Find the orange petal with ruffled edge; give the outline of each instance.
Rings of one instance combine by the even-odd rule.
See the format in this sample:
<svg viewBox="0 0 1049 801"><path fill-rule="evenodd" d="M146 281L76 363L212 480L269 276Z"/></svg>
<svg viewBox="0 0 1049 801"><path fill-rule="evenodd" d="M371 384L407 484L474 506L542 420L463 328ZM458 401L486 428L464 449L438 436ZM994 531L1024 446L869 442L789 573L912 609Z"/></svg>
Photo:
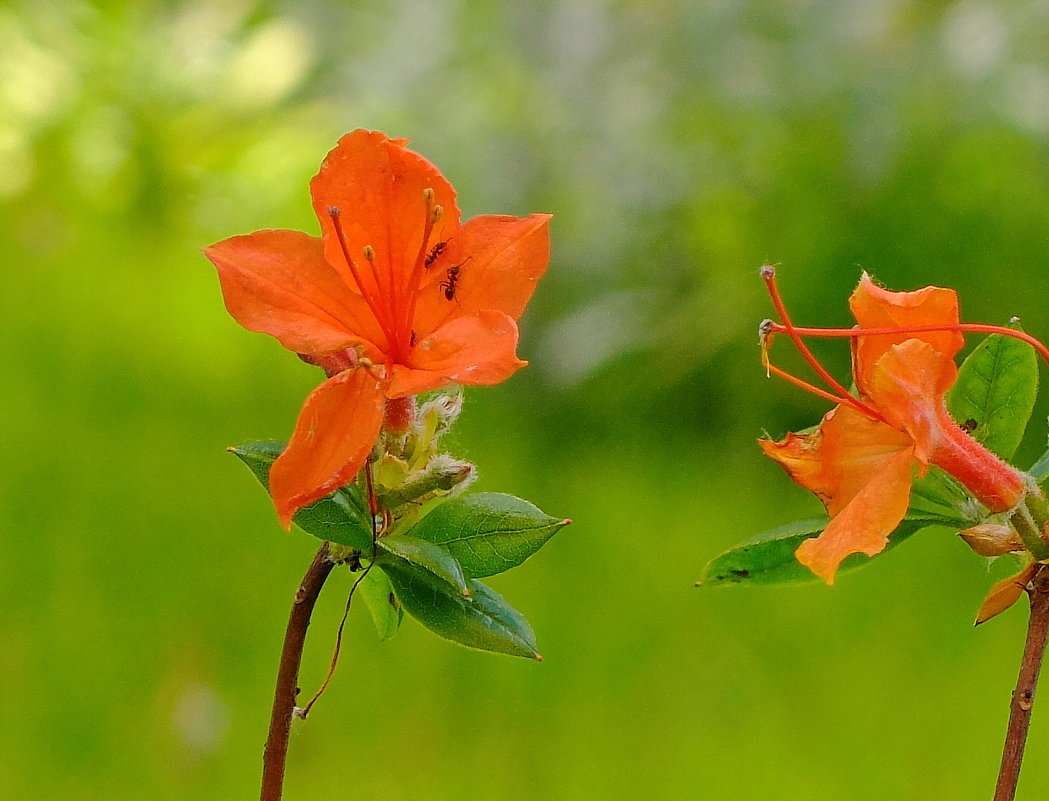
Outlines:
<svg viewBox="0 0 1049 801"><path fill-rule="evenodd" d="M484 309L499 310L515 319L520 318L538 283L546 271L550 256L549 214L535 214L522 218L499 215L482 215L468 220L426 272L426 282L420 292L415 318L415 329L420 334L432 331L451 318ZM448 300L445 291L449 268L458 267L453 300Z"/></svg>
<svg viewBox="0 0 1049 801"><path fill-rule="evenodd" d="M388 396L393 398L416 394L436 389L450 382L474 385L487 385L499 383L528 363L517 357L518 328L515 321L504 313L493 310L482 310L468 316L457 317L419 341L413 349L408 366L392 365L392 379L387 389Z"/></svg>
<svg viewBox="0 0 1049 801"><path fill-rule="evenodd" d="M273 464L270 474L270 488L281 524L288 529L295 511L352 481L364 463L378 435L382 422L385 403L381 383L367 369L358 369L340 373L327 380L309 395L300 414L287 448Z"/></svg>
<svg viewBox="0 0 1049 801"><path fill-rule="evenodd" d="M404 309L409 278L424 244L422 240L427 217L424 190L433 189L434 204L442 206L442 215L429 239L433 243L451 237L460 227L460 216L454 189L432 163L406 148L407 139L391 139L379 132L356 130L343 136L325 159L310 185L314 208L320 221L327 259L348 276L346 261L328 210L332 207L340 208L340 222L349 252L362 270L367 270L363 256L365 245L374 251L374 270L379 282L362 289L368 293L396 294L396 306ZM350 276L347 282L357 285Z"/></svg>
<svg viewBox="0 0 1049 801"><path fill-rule="evenodd" d="M954 362L927 343L918 339L910 339L893 346L878 359L869 372L870 383L867 394L890 425L909 434L915 443L916 457L924 463L929 463L931 454L945 438L944 423L956 428L946 415L944 407L944 395L957 379L957 368Z"/></svg>
<svg viewBox="0 0 1049 801"><path fill-rule="evenodd" d="M297 353L328 354L356 343L364 343L372 349L383 342L383 336L363 299L348 288L334 269L324 260L321 240L301 232L288 230L262 230L251 234L229 238L203 249L217 269L227 311L246 329L273 335L287 348Z"/></svg>
<svg viewBox="0 0 1049 801"><path fill-rule="evenodd" d="M956 293L950 289L932 286L909 292L893 292L876 286L865 271L858 286L849 299L850 306L860 328L902 328L933 325L955 325L959 323L959 307ZM951 361L964 344L963 335L957 331L912 332L901 329L900 333L859 337L854 341L853 370L856 384L862 394L869 394L872 373L877 360L893 346L909 339L920 339Z"/></svg>
<svg viewBox="0 0 1049 801"><path fill-rule="evenodd" d="M873 556L885 548L889 536L903 518L908 508L913 469L915 462L912 450L906 449L895 454L870 475L865 485L830 521L822 533L816 538L805 540L796 551L796 559L827 583L832 584L841 561L850 554L860 552Z"/></svg>
<svg viewBox="0 0 1049 801"><path fill-rule="evenodd" d="M924 464L934 464L958 479L977 499L992 511L1001 512L1010 509L1020 502L1026 490L1024 477L1019 471L996 456L959 427L947 412L944 395L957 379L957 366L925 342L913 339L894 346L878 360L872 372L871 398L888 423L906 432L914 441L916 457Z"/></svg>
<svg viewBox="0 0 1049 801"><path fill-rule="evenodd" d="M913 448L910 437L881 422L872 420L850 407L840 406L827 413L815 431L801 434L790 433L782 441L758 440L765 454L781 464L795 482L817 495L823 502L831 517L837 514L864 489L873 474L900 452Z"/></svg>

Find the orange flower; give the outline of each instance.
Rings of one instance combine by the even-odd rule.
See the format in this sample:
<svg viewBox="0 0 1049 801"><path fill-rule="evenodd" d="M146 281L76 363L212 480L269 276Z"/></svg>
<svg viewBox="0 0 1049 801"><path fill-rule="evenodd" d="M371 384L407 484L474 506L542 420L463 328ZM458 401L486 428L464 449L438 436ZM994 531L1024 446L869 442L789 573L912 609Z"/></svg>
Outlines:
<svg viewBox="0 0 1049 801"><path fill-rule="evenodd" d="M323 235L317 238L298 231L269 229L224 240L204 250L217 269L228 312L246 329L270 334L308 362L322 366L330 377L308 396L286 450L273 465L269 484L281 522L287 528L295 511L351 481L363 465L387 417L387 425L403 429L406 422L404 404L387 403L454 383L487 385L503 381L527 363L516 357L517 323L549 260L548 214L534 214L523 218L482 214L462 223L453 188L430 162L406 148L407 140L387 138L383 133L357 130L341 138L309 185Z"/></svg>
<svg viewBox="0 0 1049 801"><path fill-rule="evenodd" d="M892 330L853 338L853 371L858 398L844 393L838 406L826 414L817 429L810 433L788 434L782 441L758 440L765 454L780 463L795 481L821 498L831 519L821 536L804 541L795 556L829 584L845 556L858 551L872 556L884 548L890 535L907 512L913 473L923 474L933 464L954 476L992 512L1005 512L1020 503L1026 490L1022 474L987 450L949 417L944 395L958 377L953 358L963 345L954 290L930 286L913 292L893 292L878 288L865 273L849 302L860 329ZM776 328L795 337L797 332L785 317L784 325ZM777 306L782 307L770 283Z"/></svg>

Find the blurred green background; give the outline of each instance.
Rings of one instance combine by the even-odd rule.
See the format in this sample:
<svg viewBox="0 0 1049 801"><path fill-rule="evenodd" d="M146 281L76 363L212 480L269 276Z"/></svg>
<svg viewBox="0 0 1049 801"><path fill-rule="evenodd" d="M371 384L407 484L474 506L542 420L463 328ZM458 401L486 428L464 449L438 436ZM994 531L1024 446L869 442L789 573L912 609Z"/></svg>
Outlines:
<svg viewBox="0 0 1049 801"><path fill-rule="evenodd" d="M1049 38L1049 2L561 0L75 2L27 0L0 5L0 677L9 709L0 733L0 797L14 799L227 799L255 797L278 652L291 597L316 545L310 537L283 533L260 486L224 448L247 440L286 437L317 372L227 318L203 244L266 226L315 230L306 183L339 135L360 126L408 137L457 187L465 214L554 212L552 265L522 326L527 368L502 387L469 390L453 451L480 464L480 489L512 491L576 522L524 567L492 583L535 624L544 664L466 651L408 622L395 640L380 645L362 608L353 610L341 668L328 694L293 735L286 799L305 799L987 799L992 788L1027 615L1020 608L974 631L970 622L995 573L946 531L930 531L832 587L694 589L704 561L751 534L820 509L757 452L753 438L814 424L827 404L762 375L755 326L772 312L756 273L762 261L780 262L781 286L799 322L849 325L845 300L863 268L897 290L938 282L958 288L967 321L1002 322L1016 314L1042 339L1049 335ZM313 621L301 682L310 691L323 678L350 576L342 571L331 580ZM1049 708L1036 711L1019 797L1036 798L1049 780ZM848 348L834 342L819 350L845 376ZM1040 424L1018 460L1027 466L1045 446Z"/></svg>

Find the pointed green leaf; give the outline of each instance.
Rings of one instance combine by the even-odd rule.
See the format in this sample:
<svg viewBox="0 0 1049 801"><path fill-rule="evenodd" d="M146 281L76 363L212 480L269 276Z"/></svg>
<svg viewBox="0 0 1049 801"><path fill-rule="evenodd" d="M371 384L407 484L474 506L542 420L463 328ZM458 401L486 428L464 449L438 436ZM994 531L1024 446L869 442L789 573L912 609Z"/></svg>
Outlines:
<svg viewBox="0 0 1049 801"><path fill-rule="evenodd" d="M412 536L440 545L456 558L470 577L481 578L499 573L523 563L570 521L549 516L527 501L503 493L479 493L445 501L428 514L409 531Z"/></svg>
<svg viewBox="0 0 1049 801"><path fill-rule="evenodd" d="M1047 450L1028 471L1040 484L1044 483L1049 474L1049 450Z"/></svg>
<svg viewBox="0 0 1049 801"><path fill-rule="evenodd" d="M1011 458L1022 438L1034 406L1038 382L1037 356L1031 346L1014 338L996 334L987 338L974 349L960 367L957 381L947 395L948 410L955 421L972 429L972 436L1003 459Z"/></svg>
<svg viewBox="0 0 1049 801"><path fill-rule="evenodd" d="M450 553L438 545L416 537L402 534L395 534L380 538L377 542L380 549L377 559L381 566L389 553L428 572L438 579L448 584L464 597L470 597L471 593L461 565Z"/></svg>
<svg viewBox="0 0 1049 801"><path fill-rule="evenodd" d="M371 569L363 579L359 587L359 591L370 613L380 639L384 641L391 639L397 632L403 616L403 609L386 574L381 569Z"/></svg>
<svg viewBox="0 0 1049 801"><path fill-rule="evenodd" d="M796 560L795 553L802 540L819 535L828 522L824 517L797 521L765 532L732 548L706 565L698 585L715 586L738 583L767 584L792 583L819 580L812 572ZM942 524L942 520L934 517L906 518L891 535L885 553L921 529L931 525ZM860 553L849 555L843 562L839 572L857 568L870 562L872 558Z"/></svg>
<svg viewBox="0 0 1049 801"><path fill-rule="evenodd" d="M299 510L293 518L293 523L306 532L318 538L354 548L370 551L372 536L370 516L359 491L355 485L350 484ZM285 443L277 441L259 441L228 449L245 463L267 490L269 471L273 463L285 448Z"/></svg>
<svg viewBox="0 0 1049 801"><path fill-rule="evenodd" d="M541 660L537 650L533 631L522 615L514 609L499 595L479 581L468 580L473 596L473 600L467 600L445 582L435 579L432 574L402 559L389 555L378 565L386 572L404 609L430 630L442 637L472 648Z"/></svg>

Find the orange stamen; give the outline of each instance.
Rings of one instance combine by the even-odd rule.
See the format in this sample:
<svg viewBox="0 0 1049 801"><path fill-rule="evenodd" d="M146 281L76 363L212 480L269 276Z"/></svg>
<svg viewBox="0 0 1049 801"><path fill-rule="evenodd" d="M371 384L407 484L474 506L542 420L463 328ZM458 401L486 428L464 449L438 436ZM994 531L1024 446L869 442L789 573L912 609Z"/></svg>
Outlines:
<svg viewBox="0 0 1049 801"><path fill-rule="evenodd" d="M373 314L392 346L395 341L395 337L389 328L387 315L381 314L374 301L373 294L363 282L359 268L350 254L343 230L342 230L340 218L341 213L339 208L335 206L328 207L328 213L333 223L337 238L344 256L353 278Z"/></svg>
<svg viewBox="0 0 1049 801"><path fill-rule="evenodd" d="M823 381L843 399L848 398L846 402L871 419L882 419L878 413L856 398L825 369L801 338L799 331L793 324L775 284L775 267L771 265L763 265L760 274L766 285L774 306L783 321L782 325L773 323L770 330L783 332L789 337L801 355Z"/></svg>
<svg viewBox="0 0 1049 801"><path fill-rule="evenodd" d="M962 323L943 325L931 325L891 328L826 328L787 326L773 322L768 326L769 333L795 333L799 335L830 338L834 337L851 338L889 334L908 333L921 333L943 331L957 331L963 333L976 333L999 334L1013 338L1031 345L1047 364L1049 364L1049 347L1030 334L1003 326L984 324L970 324Z"/></svg>
<svg viewBox="0 0 1049 801"><path fill-rule="evenodd" d="M765 366L769 373L777 376L809 392L827 400L836 405L848 405L878 421L885 422L880 415L870 413L866 407L857 403L855 399L850 396L840 397L801 379L771 363L766 361Z"/></svg>
<svg viewBox="0 0 1049 801"><path fill-rule="evenodd" d="M401 330L398 324L397 313L396 289L392 279L392 265L389 259L387 261L388 273L386 282L380 282L375 263L375 249L370 245L366 245L363 250L363 254L370 267L377 289L378 297L375 303L385 302L385 310L392 329L392 336L390 342L390 349L397 355L401 355Z"/></svg>

